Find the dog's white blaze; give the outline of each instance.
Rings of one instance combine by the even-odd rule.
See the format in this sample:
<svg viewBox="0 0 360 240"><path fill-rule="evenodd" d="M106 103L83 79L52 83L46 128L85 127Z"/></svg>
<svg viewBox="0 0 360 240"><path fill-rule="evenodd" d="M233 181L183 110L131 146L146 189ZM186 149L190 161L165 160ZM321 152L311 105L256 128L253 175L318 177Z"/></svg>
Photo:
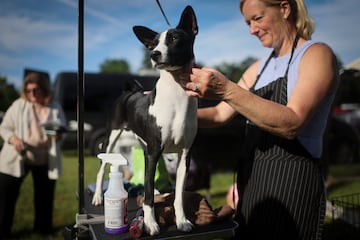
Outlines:
<svg viewBox="0 0 360 240"><path fill-rule="evenodd" d="M161 57L158 62L166 62L167 60L167 48L168 48L165 42L167 33L168 31L166 30L160 34L159 41L158 45L152 50L155 51L159 51L161 53ZM155 62L152 59L151 61L154 67Z"/></svg>

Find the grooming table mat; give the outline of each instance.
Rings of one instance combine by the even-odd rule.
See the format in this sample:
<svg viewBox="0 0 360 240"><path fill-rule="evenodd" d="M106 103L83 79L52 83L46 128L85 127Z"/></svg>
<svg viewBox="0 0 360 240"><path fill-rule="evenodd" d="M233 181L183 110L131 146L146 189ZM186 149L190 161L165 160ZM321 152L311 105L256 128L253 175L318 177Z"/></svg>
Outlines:
<svg viewBox="0 0 360 240"><path fill-rule="evenodd" d="M145 234L140 239L177 239L202 239L206 240L213 239L219 239L230 238L234 236L237 225L236 223L230 220L226 220L219 222L215 223L204 226L197 226L190 232L182 232L177 230L175 225L170 226L165 228L161 228L160 234L155 236L149 236ZM90 225L90 229L92 236L94 240L120 240L132 239L128 232L124 234L116 235L112 235L105 232L104 228L104 224L94 224Z"/></svg>
<svg viewBox="0 0 360 240"><path fill-rule="evenodd" d="M191 232L184 232L178 231L175 225L165 227L161 227L160 235L152 236L145 234L139 239L198 239L202 239L206 240L210 239L229 238L233 237L235 233L235 229L237 228L238 224L230 219L226 219L218 222L203 226L195 226ZM90 230L92 239L97 240L122 240L131 239L129 232L123 234L115 235L108 234L104 229L104 223L98 224L92 224L88 226ZM103 206L93 206L91 203L92 198L92 194L85 193L85 208L88 214L103 214L104 209ZM129 198L128 205L128 216L130 221L135 217L136 213L139 208L136 203L136 198Z"/></svg>

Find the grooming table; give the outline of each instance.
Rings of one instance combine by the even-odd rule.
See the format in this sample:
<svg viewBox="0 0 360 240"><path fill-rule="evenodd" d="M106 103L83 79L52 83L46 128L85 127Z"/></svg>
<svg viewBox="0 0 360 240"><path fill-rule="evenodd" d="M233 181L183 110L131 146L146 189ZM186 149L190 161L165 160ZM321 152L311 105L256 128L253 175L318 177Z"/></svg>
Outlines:
<svg viewBox="0 0 360 240"><path fill-rule="evenodd" d="M204 226L197 226L190 232L182 232L177 230L175 225L170 226L161 228L160 234L155 236L150 236L145 234L139 239L208 239L224 239L233 237L237 226L237 223L229 219ZM91 233L91 238L95 240L119 240L132 239L128 232L123 234L117 235L112 235L105 232L104 227L104 222L98 223L89 224L89 229ZM92 195L85 192L85 207L87 214L91 215L102 216L104 210L103 206L93 206L91 203ZM135 217L136 213L139 208L136 203L136 198L129 198L128 203L128 215L129 223Z"/></svg>

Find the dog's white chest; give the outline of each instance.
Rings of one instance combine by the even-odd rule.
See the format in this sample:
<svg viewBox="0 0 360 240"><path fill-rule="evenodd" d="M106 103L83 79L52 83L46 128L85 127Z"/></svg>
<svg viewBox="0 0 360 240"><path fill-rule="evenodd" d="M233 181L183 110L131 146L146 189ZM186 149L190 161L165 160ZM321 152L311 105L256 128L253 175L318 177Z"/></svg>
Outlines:
<svg viewBox="0 0 360 240"><path fill-rule="evenodd" d="M156 97L153 105L149 109L149 113L155 117L157 125L161 128L162 143L168 145L178 145L176 144L187 142L187 139L192 139L196 133L197 125L196 113L197 109L197 100L194 98L188 97L183 89L172 79L161 77L158 81L156 88Z"/></svg>

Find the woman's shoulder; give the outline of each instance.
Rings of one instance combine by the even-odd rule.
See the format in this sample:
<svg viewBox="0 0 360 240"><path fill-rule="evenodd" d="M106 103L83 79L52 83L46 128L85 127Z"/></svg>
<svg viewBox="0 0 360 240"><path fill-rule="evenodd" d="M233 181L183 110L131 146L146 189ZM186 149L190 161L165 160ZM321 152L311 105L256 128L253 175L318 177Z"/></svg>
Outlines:
<svg viewBox="0 0 360 240"><path fill-rule="evenodd" d="M335 55L331 47L327 44L323 42L317 41L311 41L311 44L304 50L303 57L302 57L304 61L318 63L314 65L316 65L327 62L328 59L329 63L333 61L335 57Z"/></svg>
<svg viewBox="0 0 360 240"><path fill-rule="evenodd" d="M318 53L323 53L334 54L332 48L327 44L323 42L316 42L309 47L309 51L312 51Z"/></svg>
<svg viewBox="0 0 360 240"><path fill-rule="evenodd" d="M22 98L17 98L19 99L14 100L11 105L10 105L6 111L5 116L3 120L9 116L17 117L20 114L25 111L26 105L27 107L27 102L26 100Z"/></svg>
<svg viewBox="0 0 360 240"><path fill-rule="evenodd" d="M28 102L24 99L20 97L20 98L17 99L13 101L13 102L10 107L15 108L22 107L20 106L25 106L27 103Z"/></svg>
<svg viewBox="0 0 360 240"><path fill-rule="evenodd" d="M305 42L304 43L300 48L300 51L304 52L304 55L309 53L310 54L322 54L326 53L329 54L333 54L333 51L331 47L327 44L325 42L312 40L309 40Z"/></svg>
<svg viewBox="0 0 360 240"><path fill-rule="evenodd" d="M334 64L334 59L336 59L335 55L331 47L327 44L323 42L319 41L318 41L309 40L305 42L297 49L296 56L293 61L297 62L301 65L300 66L305 64L307 68L311 68L313 67L318 68L321 66L335 67Z"/></svg>
<svg viewBox="0 0 360 240"><path fill-rule="evenodd" d="M328 79L329 83L332 82L332 88L335 88L337 82L339 78L339 68L335 54L330 46L322 42L316 42L308 47L304 53L301 59L299 66L299 70L305 78L315 77L320 79L321 78L324 84L325 79Z"/></svg>

